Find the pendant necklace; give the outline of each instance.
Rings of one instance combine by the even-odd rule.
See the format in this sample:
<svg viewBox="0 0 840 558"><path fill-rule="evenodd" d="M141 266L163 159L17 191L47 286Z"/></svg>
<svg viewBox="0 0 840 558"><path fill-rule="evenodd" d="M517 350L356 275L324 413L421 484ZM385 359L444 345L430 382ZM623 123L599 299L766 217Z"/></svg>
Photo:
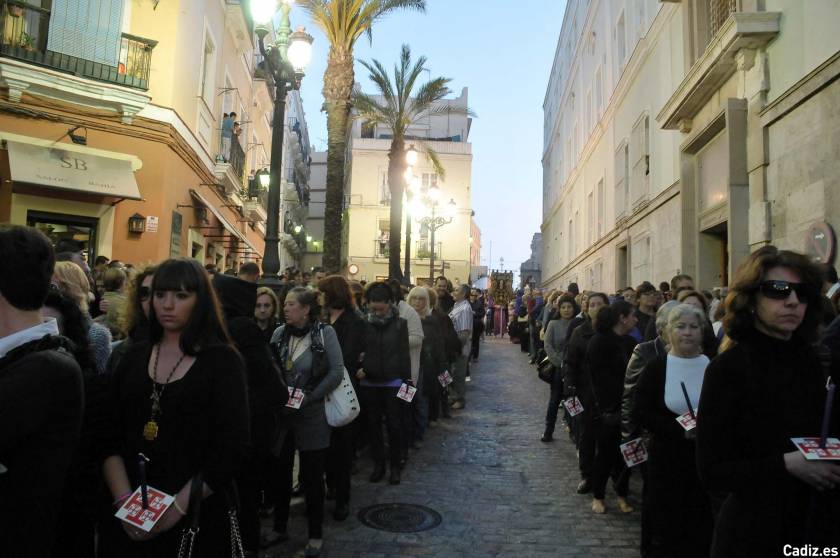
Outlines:
<svg viewBox="0 0 840 558"><path fill-rule="evenodd" d="M159 428L156 419L161 413L161 399L164 391L174 374L186 356L183 352L164 383L160 385L158 390L157 374L158 364L160 353L160 343L156 347L156 351L153 372L153 381L152 392L150 398L152 400L150 420L145 424L143 431L143 435L146 440L151 442L157 438Z"/></svg>
<svg viewBox="0 0 840 558"><path fill-rule="evenodd" d="M294 358L294 354L296 350L299 346L303 339L303 337L299 338L292 336L287 347L288 352L285 365L287 371L291 371L293 367Z"/></svg>

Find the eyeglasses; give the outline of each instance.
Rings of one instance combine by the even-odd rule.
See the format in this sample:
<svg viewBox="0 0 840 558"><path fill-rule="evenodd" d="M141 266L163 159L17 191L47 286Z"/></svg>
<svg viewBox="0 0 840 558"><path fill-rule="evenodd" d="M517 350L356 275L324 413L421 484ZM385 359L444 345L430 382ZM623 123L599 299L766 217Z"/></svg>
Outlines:
<svg viewBox="0 0 840 558"><path fill-rule="evenodd" d="M151 294L151 288L149 287L142 286L138 289L138 293L140 300L147 300L150 298Z"/></svg>
<svg viewBox="0 0 840 558"><path fill-rule="evenodd" d="M784 300L788 298L793 290L796 294L800 302L807 302L814 297L814 290L810 285L803 283L797 283L779 280L762 281L759 285L759 290L765 297L776 300Z"/></svg>

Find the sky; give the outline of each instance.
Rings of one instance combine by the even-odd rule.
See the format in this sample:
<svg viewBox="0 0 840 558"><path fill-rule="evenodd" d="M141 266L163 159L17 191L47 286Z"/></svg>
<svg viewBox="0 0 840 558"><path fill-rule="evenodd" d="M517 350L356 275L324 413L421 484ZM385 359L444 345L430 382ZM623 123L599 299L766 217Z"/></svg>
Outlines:
<svg viewBox="0 0 840 558"><path fill-rule="evenodd" d="M364 37L358 42L354 52L356 60L378 59L390 70L397 59L403 42L411 46L413 58L425 54L431 75L451 78L450 88L455 98L464 86L469 88L469 105L478 117L473 120L470 135L473 153L472 182L472 201L475 217L482 234L481 264L498 270L504 257L504 270L518 270L521 263L529 258L531 237L541 229L542 197L543 100L567 0L427 0L426 14L406 10L388 16L374 27L372 44ZM317 150L325 150L327 145L326 114L321 112L323 75L326 66L328 43L323 34L295 7L291 15L292 28L303 25L314 38L312 60L301 88L310 140ZM366 91L372 91L365 69L356 62L356 79Z"/></svg>

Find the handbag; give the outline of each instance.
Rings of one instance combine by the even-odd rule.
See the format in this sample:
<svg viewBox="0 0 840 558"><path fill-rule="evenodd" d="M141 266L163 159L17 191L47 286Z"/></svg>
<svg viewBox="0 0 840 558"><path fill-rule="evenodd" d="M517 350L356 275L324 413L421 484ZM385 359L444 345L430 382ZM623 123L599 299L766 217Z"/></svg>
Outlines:
<svg viewBox="0 0 840 558"><path fill-rule="evenodd" d="M548 357L546 357L538 364L537 369L539 379L547 383L552 384L553 376L555 372L555 366L553 365Z"/></svg>
<svg viewBox="0 0 840 558"><path fill-rule="evenodd" d="M341 427L349 424L356 419L360 412L360 405L348 372L345 366L343 369L343 378L341 384L325 397L325 411L328 424L333 427Z"/></svg>
<svg viewBox="0 0 840 558"><path fill-rule="evenodd" d="M177 558L192 558L195 538L199 531L200 516L203 488L203 476L199 473L193 477L190 488L189 509L190 519L189 526L183 529L178 551ZM229 503L228 516L231 540L231 558L245 558L237 515L236 497L234 495L234 503Z"/></svg>

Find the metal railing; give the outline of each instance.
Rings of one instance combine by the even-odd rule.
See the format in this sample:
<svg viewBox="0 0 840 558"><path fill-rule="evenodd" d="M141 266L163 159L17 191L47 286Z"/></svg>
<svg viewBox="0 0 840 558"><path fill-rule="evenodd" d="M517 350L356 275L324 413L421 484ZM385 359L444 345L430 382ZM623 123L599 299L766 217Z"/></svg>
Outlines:
<svg viewBox="0 0 840 558"><path fill-rule="evenodd" d="M374 258L388 258L390 253L389 242L388 237L384 238L380 238L373 241L374 245Z"/></svg>
<svg viewBox="0 0 840 558"><path fill-rule="evenodd" d="M236 135L231 135L230 142L230 150L228 160L227 162L231 165L233 171L240 182L242 181L244 174L246 160L245 153Z"/></svg>
<svg viewBox="0 0 840 558"><path fill-rule="evenodd" d="M710 29L710 37L714 37L727 20L731 14L735 13L738 9L737 4L737 0L710 0L709 5Z"/></svg>
<svg viewBox="0 0 840 558"><path fill-rule="evenodd" d="M62 53L52 51L47 49L51 13L48 9L15 0L5 0L0 11L0 55L47 67L87 78L145 90L148 90L152 50L157 46L157 41L124 33L120 36L118 63L114 66ZM103 36L95 40L106 40Z"/></svg>
<svg viewBox="0 0 840 558"><path fill-rule="evenodd" d="M430 259L431 255L431 241L422 239L416 242L413 258L422 260L425 259ZM435 242L435 251L436 259L440 258L442 246L442 242Z"/></svg>

